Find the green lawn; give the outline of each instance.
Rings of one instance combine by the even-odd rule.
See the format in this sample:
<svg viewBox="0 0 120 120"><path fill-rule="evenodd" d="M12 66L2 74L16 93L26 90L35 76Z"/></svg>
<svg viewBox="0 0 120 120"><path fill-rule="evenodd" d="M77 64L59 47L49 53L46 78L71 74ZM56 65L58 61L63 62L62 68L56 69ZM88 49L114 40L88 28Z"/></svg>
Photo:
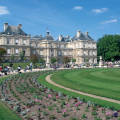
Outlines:
<svg viewBox="0 0 120 120"><path fill-rule="evenodd" d="M84 98L86 102L87 101L93 101L98 103L98 105L100 105L104 107L111 107L109 108L114 107L115 110L119 110L120 108L120 104L115 103L103 100L91 97L83 95L69 91L62 88L60 88L49 83L45 80L46 76L50 74L44 74L46 75L42 75L37 78L38 82L45 86L49 88L51 88L56 91L64 93L64 94L76 97ZM71 71L66 71L69 72Z"/></svg>
<svg viewBox="0 0 120 120"><path fill-rule="evenodd" d="M0 100L0 120L23 120L18 116L15 113L13 113L13 111L8 108L4 103L2 103L2 101ZM0 85L4 79L5 80L6 78L9 78L11 76L5 77L0 79ZM1 98L0 98L1 99Z"/></svg>
<svg viewBox="0 0 120 120"><path fill-rule="evenodd" d="M102 96L115 99L118 100L120 100L120 69L79 69L81 70L77 70L65 71L57 73L51 76L51 80L59 84L75 90L93 94L100 96Z"/></svg>
<svg viewBox="0 0 120 120"><path fill-rule="evenodd" d="M26 65L30 65L30 63L13 63L12 69L13 68L17 69L19 65L23 68L21 69L24 69L28 66ZM9 66L11 64L9 63L3 63L3 66ZM40 66L40 64L38 63L34 64L37 66Z"/></svg>

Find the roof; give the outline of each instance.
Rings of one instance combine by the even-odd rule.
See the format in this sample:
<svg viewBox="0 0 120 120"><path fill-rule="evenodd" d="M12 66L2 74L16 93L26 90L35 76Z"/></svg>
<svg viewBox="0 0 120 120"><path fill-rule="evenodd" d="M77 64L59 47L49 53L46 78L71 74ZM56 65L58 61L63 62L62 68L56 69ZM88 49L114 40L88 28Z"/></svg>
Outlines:
<svg viewBox="0 0 120 120"><path fill-rule="evenodd" d="M59 38L56 40L60 42L71 42L71 40L68 36L66 37L61 37L63 38L59 41Z"/></svg>
<svg viewBox="0 0 120 120"><path fill-rule="evenodd" d="M53 38L49 33L49 31L47 31L47 35L45 36L44 36L43 40L55 40Z"/></svg>
<svg viewBox="0 0 120 120"><path fill-rule="evenodd" d="M79 37L78 38L76 34L72 39L73 41L76 40L92 40L93 42L93 39L86 33L81 33Z"/></svg>
<svg viewBox="0 0 120 120"><path fill-rule="evenodd" d="M36 36L31 37L31 39L38 40L43 40L42 36L34 35Z"/></svg>
<svg viewBox="0 0 120 120"><path fill-rule="evenodd" d="M29 36L18 26L10 25L8 25L7 29L3 32L1 33L3 34L16 35L16 34L25 36Z"/></svg>

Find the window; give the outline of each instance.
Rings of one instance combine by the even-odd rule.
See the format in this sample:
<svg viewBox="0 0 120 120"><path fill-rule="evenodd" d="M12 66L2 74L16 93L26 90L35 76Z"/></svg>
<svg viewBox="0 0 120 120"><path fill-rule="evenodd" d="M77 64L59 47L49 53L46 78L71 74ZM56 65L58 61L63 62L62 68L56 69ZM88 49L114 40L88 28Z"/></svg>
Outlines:
<svg viewBox="0 0 120 120"><path fill-rule="evenodd" d="M85 47L85 42L84 44L84 49Z"/></svg>
<svg viewBox="0 0 120 120"><path fill-rule="evenodd" d="M18 54L18 49L16 49L15 52L15 54Z"/></svg>
<svg viewBox="0 0 120 120"><path fill-rule="evenodd" d="M90 51L89 50L88 55L90 55Z"/></svg>
<svg viewBox="0 0 120 120"><path fill-rule="evenodd" d="M69 51L69 55L71 55L71 51Z"/></svg>
<svg viewBox="0 0 120 120"><path fill-rule="evenodd" d="M74 48L76 48L76 44L74 44Z"/></svg>
<svg viewBox="0 0 120 120"><path fill-rule="evenodd" d="M40 51L40 55L43 55L43 51Z"/></svg>
<svg viewBox="0 0 120 120"><path fill-rule="evenodd" d="M93 54L94 56L94 52L93 50Z"/></svg>
<svg viewBox="0 0 120 120"><path fill-rule="evenodd" d="M66 45L64 45L64 48L66 48Z"/></svg>
<svg viewBox="0 0 120 120"><path fill-rule="evenodd" d="M94 57L93 59L93 64L94 62Z"/></svg>
<svg viewBox="0 0 120 120"><path fill-rule="evenodd" d="M23 45L26 45L26 40L23 40Z"/></svg>
<svg viewBox="0 0 120 120"><path fill-rule="evenodd" d="M79 56L79 52L78 50L78 54Z"/></svg>
<svg viewBox="0 0 120 120"><path fill-rule="evenodd" d="M64 55L66 55L66 51L64 51Z"/></svg>
<svg viewBox="0 0 120 120"><path fill-rule="evenodd" d="M18 40L16 40L15 42L16 46L18 44Z"/></svg>
<svg viewBox="0 0 120 120"><path fill-rule="evenodd" d="M90 47L90 42L88 45L89 49Z"/></svg>
<svg viewBox="0 0 120 120"><path fill-rule="evenodd" d="M10 54L10 49L7 49L7 54Z"/></svg>
<svg viewBox="0 0 120 120"><path fill-rule="evenodd" d="M55 51L51 50L51 56L54 56L54 52Z"/></svg>
<svg viewBox="0 0 120 120"><path fill-rule="evenodd" d="M93 43L93 47L94 49L94 45Z"/></svg>
<svg viewBox="0 0 120 120"><path fill-rule="evenodd" d="M72 44L71 47L72 49Z"/></svg>
<svg viewBox="0 0 120 120"><path fill-rule="evenodd" d="M84 50L84 54L85 56L85 52Z"/></svg>
<svg viewBox="0 0 120 120"><path fill-rule="evenodd" d="M8 38L7 40L7 44L10 44L10 40Z"/></svg>
<svg viewBox="0 0 120 120"><path fill-rule="evenodd" d="M58 55L61 55L61 51L58 51Z"/></svg>
<svg viewBox="0 0 120 120"><path fill-rule="evenodd" d="M34 49L33 54L36 54L36 51Z"/></svg>
<svg viewBox="0 0 120 120"><path fill-rule="evenodd" d="M78 44L78 49L79 47L79 42Z"/></svg>

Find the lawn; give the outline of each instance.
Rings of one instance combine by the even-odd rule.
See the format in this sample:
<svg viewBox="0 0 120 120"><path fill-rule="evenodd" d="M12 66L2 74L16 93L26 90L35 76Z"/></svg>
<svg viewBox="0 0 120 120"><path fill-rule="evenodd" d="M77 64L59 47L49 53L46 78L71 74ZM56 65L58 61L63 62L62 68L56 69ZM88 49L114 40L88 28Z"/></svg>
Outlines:
<svg viewBox="0 0 120 120"><path fill-rule="evenodd" d="M120 100L120 69L78 69L80 70L63 71L64 72L55 73L55 74L51 76L51 80L58 84L62 85L75 90L93 94L96 95L101 96L118 100Z"/></svg>
<svg viewBox="0 0 120 120"><path fill-rule="evenodd" d="M13 63L12 69L13 68L17 69L19 65L23 68L21 69L24 69L28 66L26 65L30 65L30 63ZM9 63L3 63L3 66L9 66L11 64ZM38 63L34 64L37 66L40 66L40 64Z"/></svg>

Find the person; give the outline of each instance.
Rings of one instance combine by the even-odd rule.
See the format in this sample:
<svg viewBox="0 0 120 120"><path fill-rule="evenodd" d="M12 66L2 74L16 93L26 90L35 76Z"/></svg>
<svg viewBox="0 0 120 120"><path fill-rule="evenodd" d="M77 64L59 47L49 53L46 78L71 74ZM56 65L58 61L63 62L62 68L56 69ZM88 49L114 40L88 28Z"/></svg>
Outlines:
<svg viewBox="0 0 120 120"><path fill-rule="evenodd" d="M22 73L19 71L21 70L21 66L19 64L18 69L18 73Z"/></svg>
<svg viewBox="0 0 120 120"><path fill-rule="evenodd" d="M12 69L12 64L13 66L12 61L9 66L10 66L10 72Z"/></svg>
<svg viewBox="0 0 120 120"><path fill-rule="evenodd" d="M32 61L30 64L30 69L32 72Z"/></svg>
<svg viewBox="0 0 120 120"><path fill-rule="evenodd" d="M25 73L27 69L28 71L30 68L28 64L27 67L24 69Z"/></svg>

